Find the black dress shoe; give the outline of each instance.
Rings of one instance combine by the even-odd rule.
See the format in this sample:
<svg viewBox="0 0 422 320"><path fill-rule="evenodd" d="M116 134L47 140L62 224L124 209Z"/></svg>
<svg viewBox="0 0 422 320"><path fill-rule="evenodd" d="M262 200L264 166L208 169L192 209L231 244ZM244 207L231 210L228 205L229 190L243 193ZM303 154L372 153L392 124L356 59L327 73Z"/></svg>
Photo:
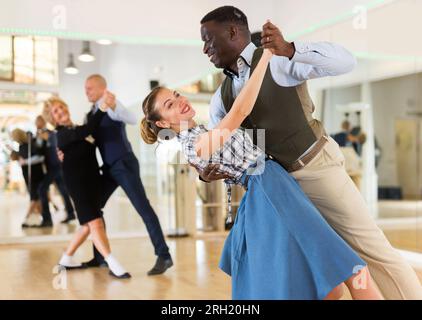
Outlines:
<svg viewBox="0 0 422 320"><path fill-rule="evenodd" d="M108 267L108 266L107 262L103 260L104 261L99 262L94 258L86 262L83 262L82 265L86 268L103 267Z"/></svg>
<svg viewBox="0 0 422 320"><path fill-rule="evenodd" d="M115 274L114 274L110 269L109 274L112 276L119 279L127 279L131 278L131 274L127 272L119 276Z"/></svg>
<svg viewBox="0 0 422 320"><path fill-rule="evenodd" d="M166 270L172 266L173 266L173 262L171 258L166 258L158 257L154 266L147 274L150 276L152 275L156 275L163 274Z"/></svg>
<svg viewBox="0 0 422 320"><path fill-rule="evenodd" d="M75 220L75 217L67 217L65 220L61 221L61 223L66 224L67 224L72 221Z"/></svg>
<svg viewBox="0 0 422 320"><path fill-rule="evenodd" d="M52 227L53 225L52 221L44 221L39 225L35 225L31 227L41 228Z"/></svg>

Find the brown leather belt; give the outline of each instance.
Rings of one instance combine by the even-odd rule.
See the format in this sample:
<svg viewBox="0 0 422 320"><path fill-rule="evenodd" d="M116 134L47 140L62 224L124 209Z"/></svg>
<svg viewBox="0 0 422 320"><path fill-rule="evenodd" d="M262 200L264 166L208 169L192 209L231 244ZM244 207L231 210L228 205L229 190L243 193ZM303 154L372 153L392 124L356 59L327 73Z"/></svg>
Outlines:
<svg viewBox="0 0 422 320"><path fill-rule="evenodd" d="M325 145L329 140L327 136L322 136L324 137L321 137L307 154L301 158L297 160L287 168L286 169L289 173L297 171L303 168L313 160L319 152L323 149ZM273 156L267 155L268 158L274 160Z"/></svg>

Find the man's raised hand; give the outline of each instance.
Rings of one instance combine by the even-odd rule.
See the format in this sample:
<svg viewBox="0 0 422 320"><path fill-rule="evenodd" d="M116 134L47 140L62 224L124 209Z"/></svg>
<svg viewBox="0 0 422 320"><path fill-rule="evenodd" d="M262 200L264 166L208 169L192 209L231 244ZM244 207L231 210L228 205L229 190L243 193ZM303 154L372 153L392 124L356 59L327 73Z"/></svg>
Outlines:
<svg viewBox="0 0 422 320"><path fill-rule="evenodd" d="M295 52L295 48L293 43L286 41L279 28L270 21L268 20L263 26L263 30L261 34L261 43L263 47L268 49L274 54L280 56L285 56L290 59L294 57Z"/></svg>

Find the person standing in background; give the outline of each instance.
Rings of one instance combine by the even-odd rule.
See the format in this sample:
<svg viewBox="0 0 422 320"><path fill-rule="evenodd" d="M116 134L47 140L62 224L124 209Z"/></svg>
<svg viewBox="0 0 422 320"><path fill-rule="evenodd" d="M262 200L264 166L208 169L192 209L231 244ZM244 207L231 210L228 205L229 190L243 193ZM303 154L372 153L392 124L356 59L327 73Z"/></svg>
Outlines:
<svg viewBox="0 0 422 320"><path fill-rule="evenodd" d="M43 220L48 221L51 217L49 205L49 198L48 194L50 185L54 182L56 184L57 188L62 196L64 202L67 215L66 219L61 222L66 223L75 220L75 215L73 205L71 201L63 179L63 175L60 162L57 155L57 142L56 133L47 129L44 117L40 115L36 118L37 136L37 146L42 149L44 154L46 169L46 173L39 186L38 191L41 202ZM49 106L45 106L44 109L47 110Z"/></svg>
<svg viewBox="0 0 422 320"><path fill-rule="evenodd" d="M22 173L25 181L30 198L30 205L26 216L22 226L23 228L32 227L52 227L52 222L51 217L47 217L40 225L30 223L29 221L31 214L41 214L41 208L38 190L40 184L44 176L43 166L44 158L41 151L36 147L35 140L30 132L26 132L20 129L14 129L11 133L12 140L19 144L19 151L12 151L11 159L18 161L22 169Z"/></svg>
<svg viewBox="0 0 422 320"><path fill-rule="evenodd" d="M343 121L341 127L342 131L337 133L333 135L333 139L335 140L340 147L345 147L352 146L352 142L349 138L351 134L351 125L349 121L348 120L344 120L346 121Z"/></svg>

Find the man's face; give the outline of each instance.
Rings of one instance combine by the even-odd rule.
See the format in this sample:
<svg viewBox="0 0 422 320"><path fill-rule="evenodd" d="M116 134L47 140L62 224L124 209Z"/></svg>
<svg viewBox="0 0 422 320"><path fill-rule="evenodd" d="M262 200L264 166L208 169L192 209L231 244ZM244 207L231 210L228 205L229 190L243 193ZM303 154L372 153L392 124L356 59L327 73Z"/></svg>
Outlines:
<svg viewBox="0 0 422 320"><path fill-rule="evenodd" d="M232 37L229 25L225 24L221 24L217 22L213 21L209 21L201 24L201 38L204 43L203 49L203 53L207 55L216 68L227 68L231 66L237 59L238 52L237 52L235 44L236 39Z"/></svg>
<svg viewBox="0 0 422 320"><path fill-rule="evenodd" d="M100 81L94 78L92 79L88 79L85 84L85 92L88 99L90 103L96 103L102 97L104 93L105 87Z"/></svg>
<svg viewBox="0 0 422 320"><path fill-rule="evenodd" d="M40 117L38 117L35 122L35 123L37 130L40 130L45 128L46 127L46 123L44 119Z"/></svg>

